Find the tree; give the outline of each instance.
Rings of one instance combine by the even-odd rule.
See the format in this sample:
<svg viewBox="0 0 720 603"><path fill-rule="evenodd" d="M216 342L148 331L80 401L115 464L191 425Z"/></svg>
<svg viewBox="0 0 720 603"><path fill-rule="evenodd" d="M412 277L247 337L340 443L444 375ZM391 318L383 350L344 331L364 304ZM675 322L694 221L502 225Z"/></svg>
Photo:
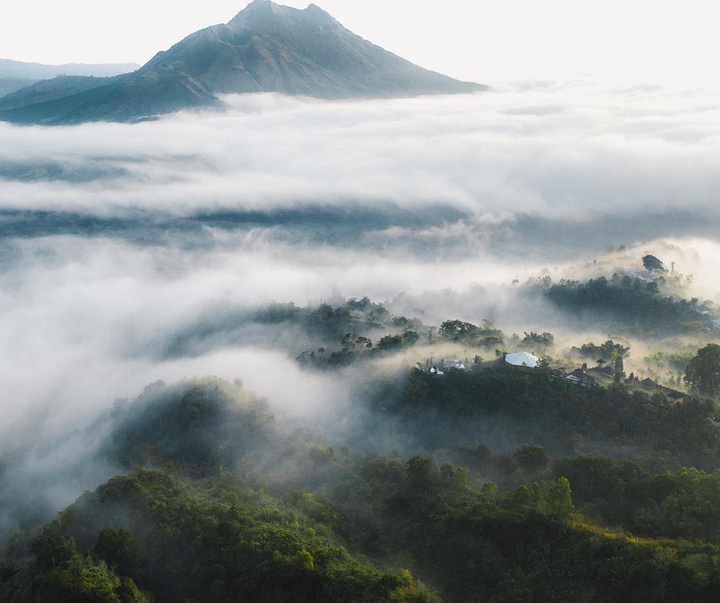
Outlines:
<svg viewBox="0 0 720 603"><path fill-rule="evenodd" d="M419 339L419 334L415 331L406 331L401 334L387 335L381 338L378 342L376 348L381 351L396 351L416 344Z"/></svg>
<svg viewBox="0 0 720 603"><path fill-rule="evenodd" d="M684 381L688 384L691 389L706 395L717 395L720 391L720 345L710 343L698 350L697 354L688 364L685 371Z"/></svg>
<svg viewBox="0 0 720 603"><path fill-rule="evenodd" d="M431 459L418 456L413 456L406 463L406 474L411 484L415 486L427 486L431 479L435 464Z"/></svg>
<svg viewBox="0 0 720 603"><path fill-rule="evenodd" d="M464 322L456 319L454 320L447 320L442 323L439 329L439 333L443 338L452 340L453 341L469 341L476 337L478 333L478 327L472 323Z"/></svg>
<svg viewBox="0 0 720 603"><path fill-rule="evenodd" d="M584 357L593 358L593 359L607 357L614 358L616 354L626 358L629 354L630 346L625 346L610 339L599 345L597 345L591 342L583 345L579 348L573 346L572 351L579 354Z"/></svg>
<svg viewBox="0 0 720 603"><path fill-rule="evenodd" d="M544 448L533 444L526 444L521 446L513 452L513 457L517 465L522 469L529 472L536 472L545 468L548 463L548 457Z"/></svg>
<svg viewBox="0 0 720 603"><path fill-rule="evenodd" d="M372 343L370 339L362 336L358 336L354 333L346 333L341 342L341 345L344 352L350 352L360 350L360 351L372 348Z"/></svg>
<svg viewBox="0 0 720 603"><path fill-rule="evenodd" d="M109 565L115 569L120 575L129 576L133 576L138 566L141 555L141 547L139 542L135 538L131 532L123 529L118 529L106 528L100 531L97 542L94 548L95 553Z"/></svg>
<svg viewBox="0 0 720 603"><path fill-rule="evenodd" d="M533 332L524 332L524 337L521 342L525 345L532 345L544 347L552 346L554 343L554 335L548 332L539 333Z"/></svg>
<svg viewBox="0 0 720 603"><path fill-rule="evenodd" d="M499 329L497 329L493 323L487 319L483 320L480 327L473 324L456 319L454 320L446 320L440 326L438 332L441 337L448 340L474 345L489 347L495 345L502 345L504 342L504 333Z"/></svg>
<svg viewBox="0 0 720 603"><path fill-rule="evenodd" d="M619 385L625 377L624 370L624 365L622 356L616 352L614 354L614 372L615 370L614 379L614 383Z"/></svg>
<svg viewBox="0 0 720 603"><path fill-rule="evenodd" d="M652 255L647 255L642 258L643 265L647 270L652 272L655 271L661 272L665 272L663 262L656 257Z"/></svg>
<svg viewBox="0 0 720 603"><path fill-rule="evenodd" d="M569 481L564 477L559 477L554 484L551 485L547 492L546 497L547 511L551 514L563 517L568 517L574 510L574 506L572 500L571 490Z"/></svg>
<svg viewBox="0 0 720 603"><path fill-rule="evenodd" d="M43 570L50 570L70 560L76 551L75 543L64 536L56 524L52 523L46 526L42 531L34 540L30 542L30 551L35 557L35 561L39 568Z"/></svg>

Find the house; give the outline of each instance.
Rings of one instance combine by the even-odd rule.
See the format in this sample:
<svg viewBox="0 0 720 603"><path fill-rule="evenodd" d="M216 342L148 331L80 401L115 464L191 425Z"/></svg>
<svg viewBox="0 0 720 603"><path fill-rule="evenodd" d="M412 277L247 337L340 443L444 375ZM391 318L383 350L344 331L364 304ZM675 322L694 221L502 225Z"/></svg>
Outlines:
<svg viewBox="0 0 720 603"><path fill-rule="evenodd" d="M505 362L513 366L536 368L540 365L540 360L538 357L526 352L516 352L505 355Z"/></svg>
<svg viewBox="0 0 720 603"><path fill-rule="evenodd" d="M593 377L587 374L583 369L579 368L566 375L565 378L572 383L584 387L591 387L597 385L597 380Z"/></svg>
<svg viewBox="0 0 720 603"><path fill-rule="evenodd" d="M448 369L465 370L465 366L461 360L456 358L442 358L438 368L444 369Z"/></svg>
<svg viewBox="0 0 720 603"><path fill-rule="evenodd" d="M662 390L665 395L670 399L676 402L679 402L683 400L687 397L687 394L668 388L663 387Z"/></svg>
<svg viewBox="0 0 720 603"><path fill-rule="evenodd" d="M655 390L665 395L669 399L676 402L680 402L689 396L688 395L673 389L664 386L649 378L647 378L637 383L648 390Z"/></svg>

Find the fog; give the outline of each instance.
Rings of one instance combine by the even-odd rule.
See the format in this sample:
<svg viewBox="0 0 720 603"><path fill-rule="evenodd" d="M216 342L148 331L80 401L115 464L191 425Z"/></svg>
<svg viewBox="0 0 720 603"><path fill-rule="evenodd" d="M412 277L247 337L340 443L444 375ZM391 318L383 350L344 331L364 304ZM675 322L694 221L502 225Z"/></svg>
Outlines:
<svg viewBox="0 0 720 603"><path fill-rule="evenodd" d="M212 374L242 381L282 416L326 426L328 414L345 417L347 433L358 374L319 375L301 371L293 359L308 343L306 334L291 325L257 325L252 313L272 302L311 305L336 299L369 297L397 313L420 317L427 325L451 318L495 321L506 333L553 329L572 340L564 317L542 303L518 299L511 283L548 273L554 279L596 275L597 268L631 261L604 253L608 246L627 245L636 261L652 252L694 277L688 293L717 301L716 270L720 256L718 193L720 189L720 95L702 91L671 92L658 88L599 87L588 80L565 83L511 82L477 95L380 101L327 102L269 95L227 97L227 112L183 113L136 125L100 124L53 128L0 125L0 315L1 451L5 460L4 491L34 482L39 503L56 510L112 473L113 468L88 462L103 435L91 426L119 398L135 398L149 382Z"/></svg>
<svg viewBox="0 0 720 603"><path fill-rule="evenodd" d="M120 215L129 210L164 211L178 216L221 209L264 210L357 201L375 208L391 203L415 209L440 203L471 214L526 215L584 221L585 215L633 214L651 206L656 212L682 209L713 210L720 125L717 94L699 92L673 93L653 88L599 90L586 81L562 85L514 84L475 95L381 101L324 102L270 95L228 96L229 112L213 114L184 114L132 126L100 124L51 129L2 126L3 209L72 210L100 216Z"/></svg>

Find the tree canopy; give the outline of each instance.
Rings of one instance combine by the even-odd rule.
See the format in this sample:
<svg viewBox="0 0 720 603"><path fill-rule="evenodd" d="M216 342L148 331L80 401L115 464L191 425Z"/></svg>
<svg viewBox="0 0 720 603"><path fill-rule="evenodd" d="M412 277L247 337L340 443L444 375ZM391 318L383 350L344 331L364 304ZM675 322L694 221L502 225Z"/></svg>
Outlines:
<svg viewBox="0 0 720 603"><path fill-rule="evenodd" d="M707 395L717 395L720 391L720 345L710 343L698 350L697 354L688 364L685 372L684 381L694 390Z"/></svg>
<svg viewBox="0 0 720 603"><path fill-rule="evenodd" d="M642 257L643 266L649 271L657 271L661 272L665 270L662 261L655 256L651 255L646 255Z"/></svg>

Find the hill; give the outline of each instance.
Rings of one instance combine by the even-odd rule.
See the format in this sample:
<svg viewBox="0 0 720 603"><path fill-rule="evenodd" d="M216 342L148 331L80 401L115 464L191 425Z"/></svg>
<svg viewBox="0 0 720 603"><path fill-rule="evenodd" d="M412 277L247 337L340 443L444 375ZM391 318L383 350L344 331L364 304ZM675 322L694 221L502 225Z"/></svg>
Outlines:
<svg viewBox="0 0 720 603"><path fill-rule="evenodd" d="M66 75L92 77L109 77L134 71L141 66L134 63L110 64L76 64L47 65L42 63L16 61L7 59L0 59L0 97L7 95L39 81Z"/></svg>
<svg viewBox="0 0 720 603"><path fill-rule="evenodd" d="M236 385L210 378L169 385L153 383L132 403L121 403L105 418L111 422L105 452L121 472L59 513L55 521L16 532L6 543L0 558L0 600L14 603L95 601L111 603L252 601L274 603L311 601L453 603L472 601L711 601L720 584L720 515L715 504L720 475L692 469L652 474L632 463L586 456L550 461L541 447L524 444L503 462L518 465L500 483L485 481L476 461L464 469L423 456L387 458L314 444L306 430L287 431L268 411L267 403ZM528 383L528 397L533 398L542 385ZM508 372L510 381L525 381L522 373ZM639 537L623 532L630 526Z"/></svg>

